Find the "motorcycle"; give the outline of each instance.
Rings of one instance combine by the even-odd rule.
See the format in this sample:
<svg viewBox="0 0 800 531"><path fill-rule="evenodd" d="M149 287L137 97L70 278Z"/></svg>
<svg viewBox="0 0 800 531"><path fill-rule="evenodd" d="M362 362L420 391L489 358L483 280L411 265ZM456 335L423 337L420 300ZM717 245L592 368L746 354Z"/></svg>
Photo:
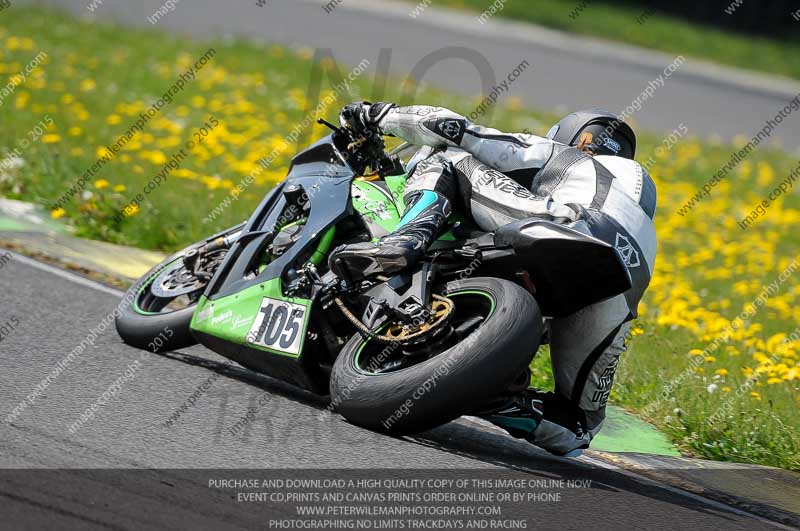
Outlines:
<svg viewBox="0 0 800 531"><path fill-rule="evenodd" d="M197 243L167 258L130 287L130 301L115 320L119 335L127 344L152 351L156 336L163 350L174 350L198 343L249 369L323 395L330 393L331 405L351 423L399 436L429 429L476 410L508 390L529 386L529 363L545 339L545 318L562 316L630 289L630 275L613 246L569 227L542 220L515 221L491 233L480 230L456 210L421 262L400 274L355 280L337 277L328 267L328 255L337 245L375 240L395 230L405 209L402 198L408 174L400 159L414 147L406 144L387 154L380 134L361 133L320 120L332 132L298 153L292 160L285 180L270 190L247 221Z"/></svg>

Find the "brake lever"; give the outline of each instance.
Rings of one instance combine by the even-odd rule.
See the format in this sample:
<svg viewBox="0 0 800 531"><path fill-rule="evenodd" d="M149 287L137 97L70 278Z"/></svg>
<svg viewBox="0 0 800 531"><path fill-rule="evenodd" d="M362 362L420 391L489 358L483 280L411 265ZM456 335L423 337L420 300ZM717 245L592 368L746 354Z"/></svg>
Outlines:
<svg viewBox="0 0 800 531"><path fill-rule="evenodd" d="M316 123L326 126L335 132L339 133L341 132L341 128L333 124L322 118L318 118Z"/></svg>

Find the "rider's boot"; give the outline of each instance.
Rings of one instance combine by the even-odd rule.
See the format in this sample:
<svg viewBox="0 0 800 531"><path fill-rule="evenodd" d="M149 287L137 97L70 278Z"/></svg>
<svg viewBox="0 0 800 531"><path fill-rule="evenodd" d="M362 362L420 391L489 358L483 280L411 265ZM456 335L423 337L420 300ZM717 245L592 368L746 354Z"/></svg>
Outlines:
<svg viewBox="0 0 800 531"><path fill-rule="evenodd" d="M367 242L339 246L332 253L329 260L330 269L338 276L349 280L356 281L375 274L393 274L413 265L420 260L433 240L444 225L450 212L449 202L444 196L432 191L426 190L409 195L406 199L406 210L395 231L381 238L377 243Z"/></svg>
<svg viewBox="0 0 800 531"><path fill-rule="evenodd" d="M473 414L479 416L506 430L510 434L517 438L527 439L541 423L544 416L544 402L540 393L532 390L526 390L501 397Z"/></svg>
<svg viewBox="0 0 800 531"><path fill-rule="evenodd" d="M502 428L514 437L526 440L556 455L568 457L577 457L588 446L592 436L579 422L572 422L579 415L575 408L553 393L545 393L531 389L527 389L520 392L500 398L474 414L483 418ZM584 413L583 423L589 422ZM574 426L569 429L564 426Z"/></svg>

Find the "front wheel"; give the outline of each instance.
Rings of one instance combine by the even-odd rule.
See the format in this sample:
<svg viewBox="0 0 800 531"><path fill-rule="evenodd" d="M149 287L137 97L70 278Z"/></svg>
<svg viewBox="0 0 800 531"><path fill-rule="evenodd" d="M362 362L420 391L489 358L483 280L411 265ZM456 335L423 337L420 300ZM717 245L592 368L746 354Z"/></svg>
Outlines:
<svg viewBox="0 0 800 531"><path fill-rule="evenodd" d="M521 287L509 281L495 278L475 278L448 283L441 292L454 303L447 336L420 353L419 347L412 351L397 343L380 343L357 333L344 347L334 364L330 384L332 405L350 422L372 429L398 435L414 433L435 427L478 409L507 389L527 366L538 348L543 326L542 315L533 297Z"/></svg>
<svg viewBox="0 0 800 531"><path fill-rule="evenodd" d="M227 247L218 247L203 253L191 270L186 266L184 258L189 251L195 250L222 236L228 236L242 228L240 224L205 241L200 242L174 254L152 269L130 288L115 320L117 332L127 344L152 351L166 351L187 347L197 343L190 330L190 323L198 301L208 282L227 254Z"/></svg>

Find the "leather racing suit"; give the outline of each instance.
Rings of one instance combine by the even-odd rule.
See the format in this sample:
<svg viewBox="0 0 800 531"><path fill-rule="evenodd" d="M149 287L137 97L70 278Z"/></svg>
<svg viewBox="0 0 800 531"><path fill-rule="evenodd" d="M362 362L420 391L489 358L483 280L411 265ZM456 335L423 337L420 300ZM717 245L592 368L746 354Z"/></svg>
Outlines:
<svg viewBox="0 0 800 531"><path fill-rule="evenodd" d="M424 222L427 208L429 218L440 224L449 212L449 205L460 201L482 230L491 231L518 219L539 218L566 225L616 246L631 275L633 287L625 293L582 309L573 314L549 320L549 332L555 391L545 402L544 415L525 439L558 455L586 447L601 427L619 357L626 348L626 338L639 303L652 275L656 252L656 239L653 221L657 194L653 180L640 164L626 158L603 155L593 156L575 148L530 134L509 134L474 124L446 108L417 105L390 109L377 124L383 133L423 147L408 161L409 178L405 194L406 203ZM432 198L424 205L426 194Z"/></svg>

